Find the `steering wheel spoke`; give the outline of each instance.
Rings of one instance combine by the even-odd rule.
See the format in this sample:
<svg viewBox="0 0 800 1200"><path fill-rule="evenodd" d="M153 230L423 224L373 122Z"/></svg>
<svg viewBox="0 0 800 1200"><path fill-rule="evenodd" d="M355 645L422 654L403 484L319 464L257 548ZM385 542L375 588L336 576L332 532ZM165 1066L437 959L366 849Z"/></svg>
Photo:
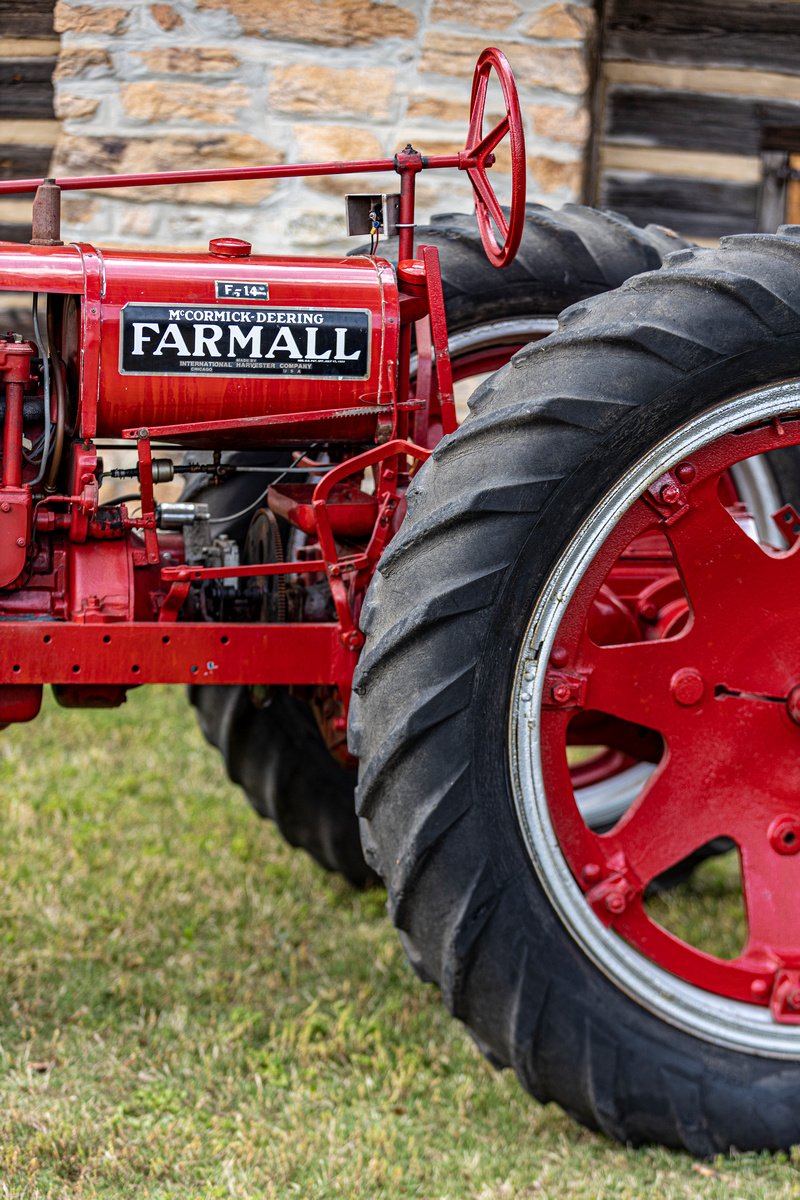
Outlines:
<svg viewBox="0 0 800 1200"><path fill-rule="evenodd" d="M468 171L468 175L475 191L476 209L481 203L491 217L504 241L508 239L509 229L508 223L495 194L482 167L477 167Z"/></svg>
<svg viewBox="0 0 800 1200"><path fill-rule="evenodd" d="M482 163L488 155L493 152L510 130L510 122L507 115L490 131L481 140L477 145L474 150L475 157Z"/></svg>

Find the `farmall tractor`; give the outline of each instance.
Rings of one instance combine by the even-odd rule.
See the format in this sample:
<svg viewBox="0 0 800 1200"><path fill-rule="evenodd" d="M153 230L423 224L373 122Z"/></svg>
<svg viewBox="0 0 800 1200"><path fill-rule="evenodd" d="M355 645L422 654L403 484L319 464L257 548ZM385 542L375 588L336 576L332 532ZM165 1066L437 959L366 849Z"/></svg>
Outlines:
<svg viewBox="0 0 800 1200"><path fill-rule="evenodd" d="M465 150L428 158L410 146L390 160L6 183L2 191L35 193L32 245L0 245L0 288L31 293L35 337L0 341L2 456L0 503L0 721L34 719L47 683L63 705L119 705L132 685L187 684L204 732L259 812L276 820L287 839L358 884L380 875L410 960L498 1066L510 1066L538 1100L554 1099L584 1124L626 1141L656 1140L701 1154L800 1142L800 603L800 240L795 229L726 239L718 250L688 248L672 235L580 208L524 210L525 159L516 89L504 55L490 48L478 60ZM390 170L399 174L400 193L349 198L350 231L371 236L370 247L340 259L263 257L242 240L218 236L205 254L133 253L59 241L58 196L68 189ZM657 916L651 898L713 854L738 864L747 933L726 957ZM420 171L465 170L474 187L483 262L470 217L443 217L414 235L414 184ZM511 206L499 206L488 174L502 140L510 140ZM484 132L487 87L496 74L506 114ZM484 376L460 425L452 385ZM185 475L181 498L159 499L163 483Z"/></svg>

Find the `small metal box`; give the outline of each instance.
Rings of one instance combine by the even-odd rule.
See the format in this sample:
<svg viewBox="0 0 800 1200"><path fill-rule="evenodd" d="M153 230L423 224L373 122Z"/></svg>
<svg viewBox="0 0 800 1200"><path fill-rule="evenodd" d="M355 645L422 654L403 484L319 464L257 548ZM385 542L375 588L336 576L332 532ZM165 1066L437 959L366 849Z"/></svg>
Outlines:
<svg viewBox="0 0 800 1200"><path fill-rule="evenodd" d="M347 231L348 236L369 236L372 226L371 213L376 213L379 220L379 233L383 237L396 235L399 218L400 193L390 193L388 194L349 194L345 196Z"/></svg>

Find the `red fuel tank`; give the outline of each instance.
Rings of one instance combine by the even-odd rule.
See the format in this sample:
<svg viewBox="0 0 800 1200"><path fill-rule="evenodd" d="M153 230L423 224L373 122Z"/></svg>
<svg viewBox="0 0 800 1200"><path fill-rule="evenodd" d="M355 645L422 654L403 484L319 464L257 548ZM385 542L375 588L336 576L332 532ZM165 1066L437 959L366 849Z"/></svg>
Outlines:
<svg viewBox="0 0 800 1200"><path fill-rule="evenodd" d="M185 444L194 446L255 445L323 436L328 440L370 440L374 434L380 408L393 402L399 327L399 303L394 272L386 262L366 257L331 259L296 259L253 256L247 243L222 238L211 246L225 253L175 254L77 248L83 261L85 285L80 325L67 340L82 347L85 379L92 380L91 360L100 360L96 388L81 398L84 411L96 400L96 434L115 437L125 430L269 417L268 425L250 425L229 433L197 431L180 436ZM92 432L90 414L80 414L86 430Z"/></svg>

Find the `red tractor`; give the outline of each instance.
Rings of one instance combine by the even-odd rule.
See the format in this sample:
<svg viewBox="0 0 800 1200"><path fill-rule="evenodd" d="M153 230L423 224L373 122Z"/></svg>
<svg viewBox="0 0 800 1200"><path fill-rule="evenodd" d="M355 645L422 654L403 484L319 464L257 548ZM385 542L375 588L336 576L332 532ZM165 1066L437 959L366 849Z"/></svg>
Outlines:
<svg viewBox="0 0 800 1200"><path fill-rule="evenodd" d="M501 52L487 49L476 66L466 150L428 158L410 146L390 160L4 183L1 192L35 192L32 245L0 245L0 288L32 293L33 339L10 333L0 344L2 455L0 503L0 722L35 718L47 683L64 706L114 706L145 682L188 684L203 730L260 813L275 819L288 839L358 884L380 875L410 959L498 1066L511 1065L532 1094L625 1141L657 1140L698 1153L791 1145L800 1133L800 609L794 604L800 496L800 240L795 229L726 239L718 250L691 249L670 233L573 206L553 214L525 204L525 153L514 80ZM371 236L366 250L340 259L263 257L244 241L220 235L203 254L107 251L59 240L59 196L70 189L390 170L400 175L400 193L348 197L350 231ZM739 866L747 933L726 957L658 918L650 898L713 854ZM473 183L484 266L466 217L441 217L415 235L414 184L421 170L465 170ZM499 205L487 175L502 139L510 139L511 207ZM485 134L487 87L496 73L506 114ZM452 383L480 379L461 425ZM162 486L183 474L181 498L162 499Z"/></svg>

